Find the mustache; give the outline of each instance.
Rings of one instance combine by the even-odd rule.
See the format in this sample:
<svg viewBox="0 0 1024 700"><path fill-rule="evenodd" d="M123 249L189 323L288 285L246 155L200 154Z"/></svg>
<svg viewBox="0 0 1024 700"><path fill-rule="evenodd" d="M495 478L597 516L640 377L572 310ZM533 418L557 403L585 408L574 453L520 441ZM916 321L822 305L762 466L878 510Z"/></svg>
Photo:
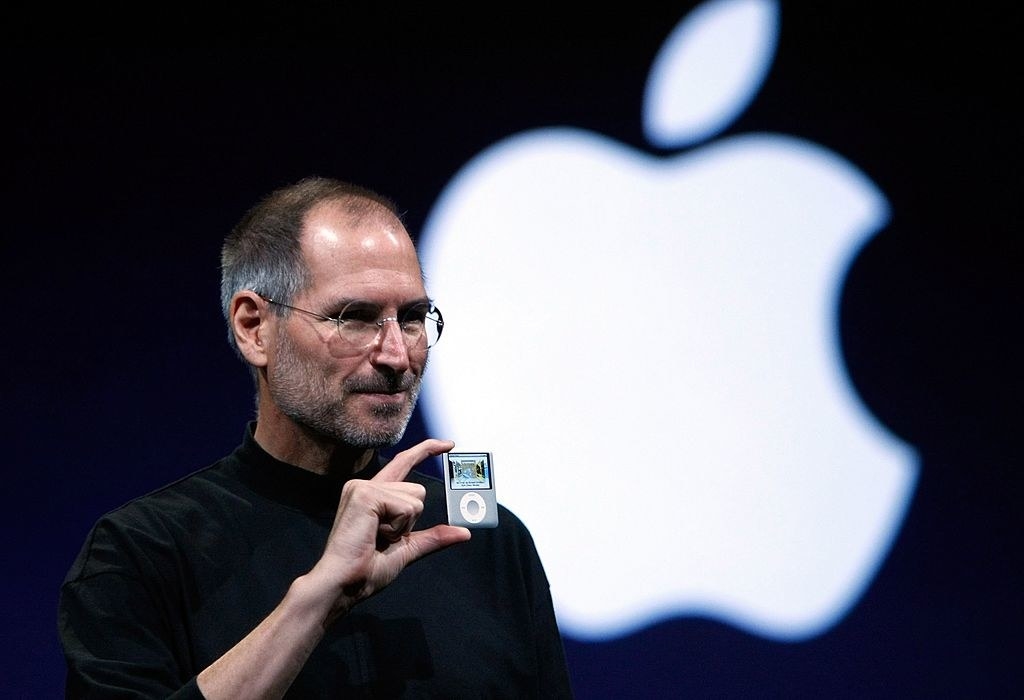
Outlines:
<svg viewBox="0 0 1024 700"><path fill-rule="evenodd" d="M372 377L360 377L352 378L345 383L345 389L350 392L357 393L396 393L413 389L417 381L416 376L411 374L404 374L391 376L380 375Z"/></svg>

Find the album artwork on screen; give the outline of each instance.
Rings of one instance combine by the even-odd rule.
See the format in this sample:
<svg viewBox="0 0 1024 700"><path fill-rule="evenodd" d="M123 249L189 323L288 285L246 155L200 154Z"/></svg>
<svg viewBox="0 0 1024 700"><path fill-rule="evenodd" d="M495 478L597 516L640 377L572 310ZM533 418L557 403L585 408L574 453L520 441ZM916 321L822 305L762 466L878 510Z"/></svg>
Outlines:
<svg viewBox="0 0 1024 700"><path fill-rule="evenodd" d="M464 453L450 456L448 462L449 472L448 476L452 490L467 490L492 489L491 467L488 453Z"/></svg>

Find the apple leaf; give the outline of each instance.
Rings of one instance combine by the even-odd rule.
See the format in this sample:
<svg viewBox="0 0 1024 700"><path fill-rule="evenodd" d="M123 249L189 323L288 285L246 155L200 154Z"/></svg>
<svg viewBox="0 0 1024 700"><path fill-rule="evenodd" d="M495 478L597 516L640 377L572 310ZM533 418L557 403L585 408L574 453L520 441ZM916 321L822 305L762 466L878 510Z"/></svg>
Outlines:
<svg viewBox="0 0 1024 700"><path fill-rule="evenodd" d="M678 148L710 137L724 129L745 109L762 84L774 57L778 34L778 3L774 0L710 0L687 14L666 39L652 65L645 90L643 119L646 136L653 146L665 148Z"/></svg>

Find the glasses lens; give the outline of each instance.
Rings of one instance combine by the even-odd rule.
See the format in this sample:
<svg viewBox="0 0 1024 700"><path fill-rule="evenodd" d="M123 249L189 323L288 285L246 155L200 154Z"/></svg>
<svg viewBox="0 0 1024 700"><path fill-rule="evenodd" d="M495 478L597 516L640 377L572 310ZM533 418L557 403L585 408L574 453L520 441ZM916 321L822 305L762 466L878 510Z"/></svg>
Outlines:
<svg viewBox="0 0 1024 700"><path fill-rule="evenodd" d="M356 302L347 305L337 317L337 325L339 334L343 340L352 345L361 348L372 344L377 336L380 326L377 321L378 315L377 307Z"/></svg>
<svg viewBox="0 0 1024 700"><path fill-rule="evenodd" d="M439 339L443 326L443 322L440 312L431 304L423 304L412 308L405 312L399 322L407 347L412 348L424 343L427 348L432 347Z"/></svg>
<svg viewBox="0 0 1024 700"><path fill-rule="evenodd" d="M337 318L338 332L344 341L356 347L366 347L372 345L377 339L385 323L395 321L398 325L405 343L410 350L425 342L425 347L432 347L439 339L443 325L442 317L438 309L430 304L420 305L407 310L400 319L392 317L379 320L379 307L353 302L347 306Z"/></svg>
<svg viewBox="0 0 1024 700"><path fill-rule="evenodd" d="M431 304L424 318L424 331L426 335L428 348L436 344L442 333L444 324L442 315L437 307Z"/></svg>

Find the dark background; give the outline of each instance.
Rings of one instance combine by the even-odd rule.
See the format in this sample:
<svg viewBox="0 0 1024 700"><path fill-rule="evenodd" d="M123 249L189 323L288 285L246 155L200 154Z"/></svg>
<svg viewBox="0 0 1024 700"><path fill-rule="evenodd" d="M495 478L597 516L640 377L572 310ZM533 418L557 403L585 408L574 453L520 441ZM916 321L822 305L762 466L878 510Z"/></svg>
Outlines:
<svg viewBox="0 0 1024 700"><path fill-rule="evenodd" d="M0 70L4 140L3 333L2 352L6 499L3 652L5 698L60 697L64 677L55 620L59 583L98 514L215 459L235 446L252 411L250 378L226 346L218 304L218 254L221 238L249 205L270 189L311 173L349 178L395 197L415 234L447 181L474 155L501 138L538 126L575 125L645 149L639 111L648 68L663 40L694 2L571 10L505 5L443 10L425 2L410 9L357 9L324 1L299 10L270 2L215 19L180 7L148 8L149 16L124 18L163 36L118 31L114 14L9 17ZM1020 230L1020 23L1015 11L979 3L783 3L779 49L761 93L725 134L767 130L814 140L851 160L878 184L893 205L894 219L858 256L843 287L841 314L843 348L851 377L871 411L921 453L921 477L903 529L875 581L852 612L823 636L798 644L771 643L710 620L679 618L615 642L566 644L578 697L1009 697L1024 692L1021 512ZM418 414L407 439L422 431Z"/></svg>

